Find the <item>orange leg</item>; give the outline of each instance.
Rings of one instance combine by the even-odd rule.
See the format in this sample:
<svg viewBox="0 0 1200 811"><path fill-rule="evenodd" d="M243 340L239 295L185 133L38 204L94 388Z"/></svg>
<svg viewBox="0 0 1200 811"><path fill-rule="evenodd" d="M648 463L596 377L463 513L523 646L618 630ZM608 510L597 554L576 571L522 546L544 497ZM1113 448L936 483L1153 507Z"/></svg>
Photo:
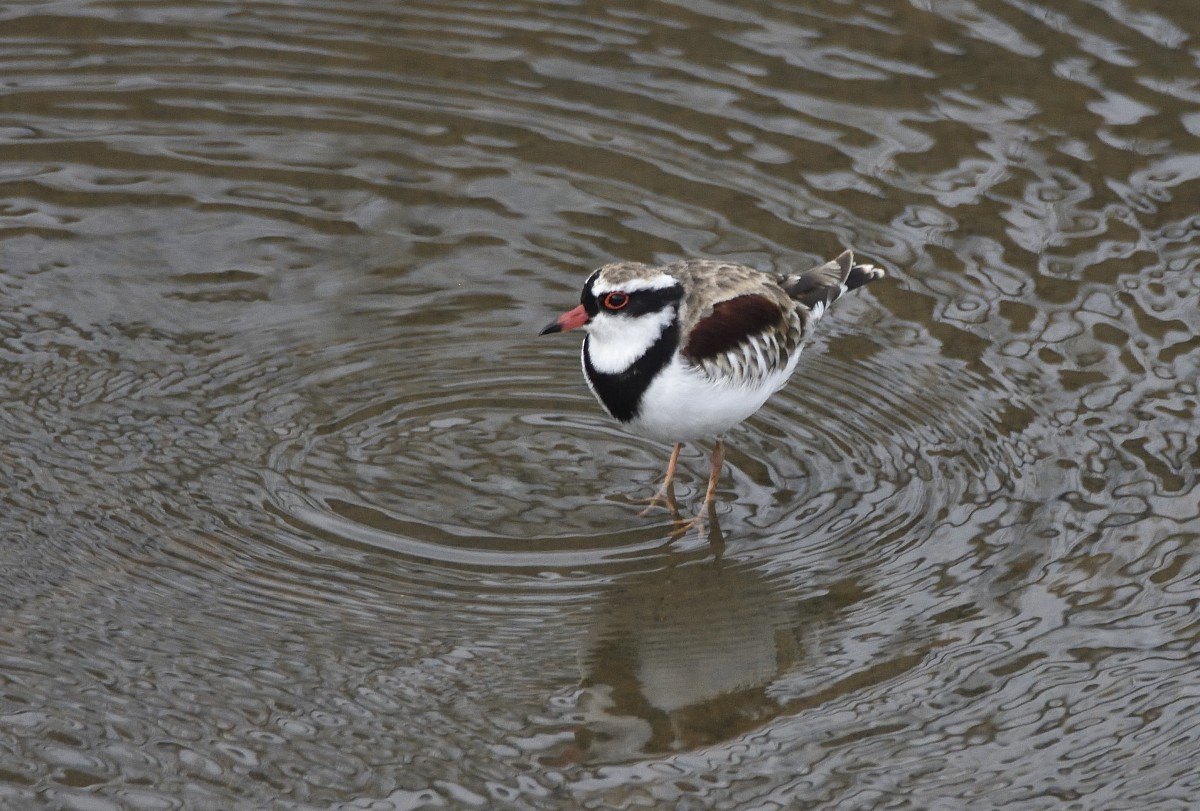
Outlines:
<svg viewBox="0 0 1200 811"><path fill-rule="evenodd" d="M707 513L713 502L723 467L725 451L724 443L719 439L714 444L712 456L712 464L702 513Z"/></svg>
<svg viewBox="0 0 1200 811"><path fill-rule="evenodd" d="M679 457L682 447L682 443L676 443L670 456L664 480L656 494L650 499L646 508L639 513L639 517L645 516L657 506L659 502L665 501L673 513L677 514L674 498L673 487L673 481Z"/></svg>
<svg viewBox="0 0 1200 811"><path fill-rule="evenodd" d="M712 464L703 506L694 518L679 521L677 516L676 526L671 538L677 538L693 527L697 528L698 532L703 535L705 531L705 518L711 516L714 523L714 529L719 533L715 526L716 521L714 500L723 467L725 447L721 440L717 440L714 445L712 456Z"/></svg>

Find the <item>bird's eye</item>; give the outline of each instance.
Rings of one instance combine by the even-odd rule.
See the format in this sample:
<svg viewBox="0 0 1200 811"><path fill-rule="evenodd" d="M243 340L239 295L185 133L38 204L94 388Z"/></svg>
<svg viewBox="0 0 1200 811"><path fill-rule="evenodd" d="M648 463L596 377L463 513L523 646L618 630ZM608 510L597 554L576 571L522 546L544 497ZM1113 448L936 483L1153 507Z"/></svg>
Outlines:
<svg viewBox="0 0 1200 811"><path fill-rule="evenodd" d="M602 303L605 308L612 311L616 311L625 307L628 303L630 298L628 294L620 291L614 291L604 295L602 299Z"/></svg>

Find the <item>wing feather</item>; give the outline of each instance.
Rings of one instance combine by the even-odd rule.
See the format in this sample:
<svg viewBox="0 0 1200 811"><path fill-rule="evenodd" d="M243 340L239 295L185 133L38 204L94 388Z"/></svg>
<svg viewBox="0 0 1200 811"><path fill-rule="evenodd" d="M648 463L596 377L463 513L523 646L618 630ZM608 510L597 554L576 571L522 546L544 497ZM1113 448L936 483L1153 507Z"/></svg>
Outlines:
<svg viewBox="0 0 1200 811"><path fill-rule="evenodd" d="M785 310L774 298L751 292L713 304L711 312L696 322L682 351L684 358L713 378L728 376L742 384L766 377L772 371L786 366L789 355L801 342L802 332L796 307Z"/></svg>

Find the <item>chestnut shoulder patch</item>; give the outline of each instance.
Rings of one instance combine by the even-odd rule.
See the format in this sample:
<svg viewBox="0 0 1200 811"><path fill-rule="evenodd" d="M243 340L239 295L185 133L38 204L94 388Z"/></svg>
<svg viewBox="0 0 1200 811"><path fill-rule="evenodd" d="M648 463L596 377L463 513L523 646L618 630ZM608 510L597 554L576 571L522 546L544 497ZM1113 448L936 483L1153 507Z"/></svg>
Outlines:
<svg viewBox="0 0 1200 811"><path fill-rule="evenodd" d="M755 294L746 294L714 304L713 312L695 324L682 353L691 360L698 362L713 358L736 347L752 336L760 334L781 322L783 314L778 304L766 296Z"/></svg>

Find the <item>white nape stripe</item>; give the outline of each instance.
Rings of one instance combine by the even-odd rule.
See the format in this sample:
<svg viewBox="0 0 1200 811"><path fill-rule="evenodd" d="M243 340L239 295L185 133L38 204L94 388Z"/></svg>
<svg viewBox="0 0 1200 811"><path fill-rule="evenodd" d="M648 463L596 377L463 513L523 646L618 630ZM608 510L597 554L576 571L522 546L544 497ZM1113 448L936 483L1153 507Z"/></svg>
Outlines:
<svg viewBox="0 0 1200 811"><path fill-rule="evenodd" d="M592 288L592 292L597 295L619 290L628 293L650 290L661 290L679 284L678 280L667 274L659 274L646 278L634 278L620 284L613 284L603 279L597 279Z"/></svg>

